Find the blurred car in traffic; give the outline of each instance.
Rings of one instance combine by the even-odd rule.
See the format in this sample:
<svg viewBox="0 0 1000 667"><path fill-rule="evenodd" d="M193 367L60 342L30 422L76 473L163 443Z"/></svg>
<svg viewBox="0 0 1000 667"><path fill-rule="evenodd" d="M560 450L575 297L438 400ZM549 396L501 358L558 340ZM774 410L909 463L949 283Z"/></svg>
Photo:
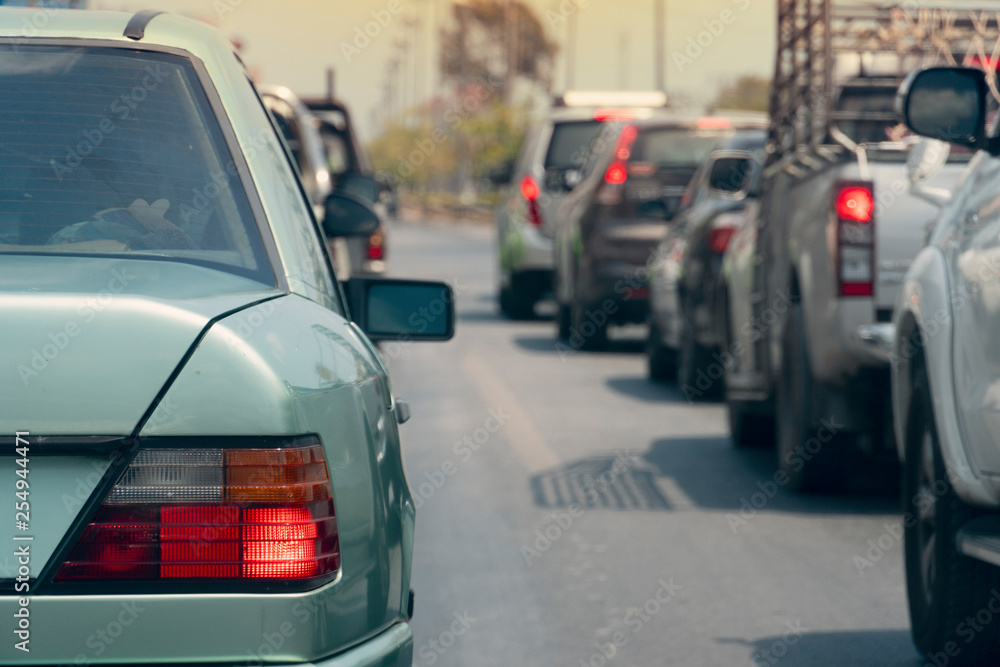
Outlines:
<svg viewBox="0 0 1000 667"><path fill-rule="evenodd" d="M760 173L765 159L767 117L761 114L759 129L740 129L705 160L693 177L682 199L680 211L671 223L666 237L654 252L655 262L651 267L649 329L646 350L650 378L661 380L676 378L686 397L718 396L718 382L699 383L698 373L706 373L725 343L727 307L721 268L724 254L732 237L754 212L759 192Z"/></svg>
<svg viewBox="0 0 1000 667"><path fill-rule="evenodd" d="M569 91L557 98L547 118L529 131L517 159L507 172L494 180L511 185L506 197L497 207L495 216L498 238L499 260L499 304L502 313L513 320L533 317L535 304L551 291L554 265L553 246L556 213L567 194L578 182L577 178L605 122L648 117L666 105L666 95L656 92L609 92Z"/></svg>
<svg viewBox="0 0 1000 667"><path fill-rule="evenodd" d="M265 106L271 114L295 165L306 192L312 203L316 220L322 220L325 213L325 201L334 188L328 166L327 153L320 137L315 119L294 93L286 87L268 86L260 89ZM339 278L344 281L350 277L352 268L348 247L348 240L342 237L329 237L327 243Z"/></svg>
<svg viewBox="0 0 1000 667"><path fill-rule="evenodd" d="M918 254L904 279L893 320L886 362L891 367L894 426L903 467L904 542L907 592L913 640L923 655L945 657L949 664L978 665L994 664L1000 654L1000 628L991 624L969 625L983 610L1000 611L1000 473L1000 345L996 336L1000 314L1000 141L997 137L1000 121L987 119L987 109L997 107L984 70L935 68L914 72L900 87L899 108L909 128L919 134L977 152L952 195L945 197L943 211L926 247Z"/></svg>
<svg viewBox="0 0 1000 667"><path fill-rule="evenodd" d="M0 610L18 626L0 648L0 664L236 664L273 658L287 665L409 665L413 656L411 573L415 513L401 458L398 427L408 416L407 404L396 399L373 340L448 340L454 323L451 288L441 283L353 277L341 290L305 189L269 115L229 41L202 22L152 11L138 13L50 11L28 38L23 28L39 10L4 9L0 11L0 85L6 93L0 109L0 326L3 366L15 376L0 387L4 488L24 519L4 521L0 536L20 548L19 575L8 569L0 583ZM369 205L351 195L332 193L325 200L322 223L327 236L370 234L379 221ZM438 316L410 319L422 309Z"/></svg>
<svg viewBox="0 0 1000 667"><path fill-rule="evenodd" d="M381 219L381 223L376 231L366 237L356 237L346 240L353 273L383 275L387 268L387 229L386 218L395 217L398 207L395 188L392 181L384 178L376 179L366 152L358 138L351 114L345 102L329 95L325 97L303 98L303 102L313 115L319 135L324 147L333 189L346 192L362 198L373 204Z"/></svg>
<svg viewBox="0 0 1000 667"><path fill-rule="evenodd" d="M761 117L698 116L674 113L653 119L620 121L605 125L583 170L569 177L583 180L560 205L555 226L555 285L558 337L581 349L600 349L607 341L607 327L612 324L645 323L648 317L649 269L655 262L654 251L667 234L668 224L680 210L682 197L691 179L707 155L741 129L761 128Z"/></svg>

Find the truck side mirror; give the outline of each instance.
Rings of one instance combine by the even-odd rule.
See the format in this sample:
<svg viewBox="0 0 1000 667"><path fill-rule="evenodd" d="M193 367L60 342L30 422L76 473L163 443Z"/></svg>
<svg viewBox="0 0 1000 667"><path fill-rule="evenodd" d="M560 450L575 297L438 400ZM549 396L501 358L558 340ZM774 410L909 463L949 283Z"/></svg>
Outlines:
<svg viewBox="0 0 1000 667"><path fill-rule="evenodd" d="M343 192L334 192L329 195L325 202L325 212L322 227L325 235L329 238L357 236L370 236L378 229L380 222L377 214L370 203L359 197Z"/></svg>
<svg viewBox="0 0 1000 667"><path fill-rule="evenodd" d="M916 134L975 149L985 149L994 154L998 153L998 141L986 138L986 125L988 90L986 73L980 69L935 67L916 71L910 74L900 87L897 97L897 110L905 125Z"/></svg>

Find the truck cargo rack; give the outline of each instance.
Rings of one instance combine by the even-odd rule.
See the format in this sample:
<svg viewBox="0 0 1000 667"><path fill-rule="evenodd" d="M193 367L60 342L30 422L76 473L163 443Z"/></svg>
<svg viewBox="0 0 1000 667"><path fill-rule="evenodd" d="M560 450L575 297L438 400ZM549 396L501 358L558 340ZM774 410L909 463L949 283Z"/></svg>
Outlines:
<svg viewBox="0 0 1000 667"><path fill-rule="evenodd" d="M912 0L896 5L845 3L832 0L778 0L777 54L770 101L769 172L782 169L796 176L818 169L816 158L833 162L855 152L859 160L864 160L865 145L859 146L836 128L836 122L852 118L851 112L835 112L834 106L839 88L848 77L855 86L869 77L882 83L892 79L898 84L911 70L932 65L981 66L987 71L990 88L998 101L997 67L1000 62L1000 9L963 8L955 6L929 7ZM873 119L869 111L864 118Z"/></svg>

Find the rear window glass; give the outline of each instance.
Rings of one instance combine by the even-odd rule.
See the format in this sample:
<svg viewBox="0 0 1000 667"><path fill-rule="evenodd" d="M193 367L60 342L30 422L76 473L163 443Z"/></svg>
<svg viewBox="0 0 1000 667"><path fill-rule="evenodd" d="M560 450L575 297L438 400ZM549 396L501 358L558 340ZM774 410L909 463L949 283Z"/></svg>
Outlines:
<svg viewBox="0 0 1000 667"><path fill-rule="evenodd" d="M731 130L700 130L680 128L645 129L638 136L632 148L631 155L632 162L644 162L651 163L660 168L696 167L701 164L711 151L717 148L726 139L734 135Z"/></svg>
<svg viewBox="0 0 1000 667"><path fill-rule="evenodd" d="M590 151L591 145L598 137L603 123L599 121L583 121L579 122L563 122L555 125L546 156L544 168L570 169L582 167Z"/></svg>
<svg viewBox="0 0 1000 667"><path fill-rule="evenodd" d="M1 46L0 51L0 89L4 94L0 112L0 253L95 254L175 260L211 266L273 285L275 279L236 167L194 69L186 59L166 54L143 53L121 49L45 46Z"/></svg>
<svg viewBox="0 0 1000 667"><path fill-rule="evenodd" d="M841 91L836 110L836 126L856 143L875 143L891 141L899 141L909 132L896 120L895 107L895 91L887 89L846 88Z"/></svg>

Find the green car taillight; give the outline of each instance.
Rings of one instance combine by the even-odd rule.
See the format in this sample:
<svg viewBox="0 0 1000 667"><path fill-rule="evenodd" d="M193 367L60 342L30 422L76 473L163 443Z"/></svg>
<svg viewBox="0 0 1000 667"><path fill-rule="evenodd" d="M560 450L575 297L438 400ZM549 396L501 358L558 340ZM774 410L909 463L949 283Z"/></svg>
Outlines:
<svg viewBox="0 0 1000 667"><path fill-rule="evenodd" d="M119 478L54 578L58 582L117 579L129 580L223 579L228 580L306 580L330 575L340 569L340 550L331 484L322 447L318 445L284 449L140 449Z"/></svg>

